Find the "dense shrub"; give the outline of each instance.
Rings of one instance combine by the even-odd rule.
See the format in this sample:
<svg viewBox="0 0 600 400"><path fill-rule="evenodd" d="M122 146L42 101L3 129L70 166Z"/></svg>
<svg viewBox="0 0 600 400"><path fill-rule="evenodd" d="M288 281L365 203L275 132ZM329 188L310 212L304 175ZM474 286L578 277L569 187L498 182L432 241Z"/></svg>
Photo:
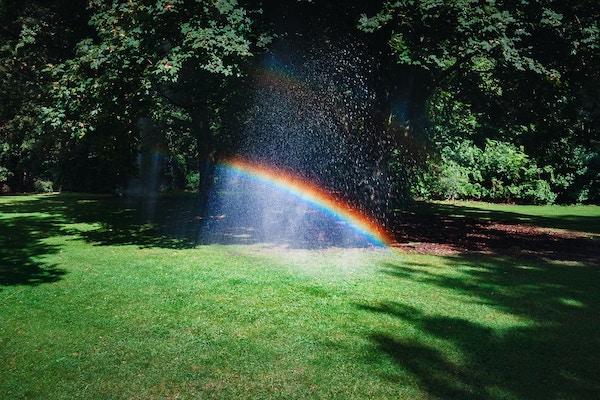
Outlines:
<svg viewBox="0 0 600 400"><path fill-rule="evenodd" d="M521 202L540 204L552 203L557 198L550 185L552 170L548 167L541 168L524 152L523 148L517 147L509 143L493 140L487 140L484 149L477 146L470 141L466 140L457 143L452 146L448 145L442 148L439 158L431 159L426 168L419 178L419 182L416 186L416 195L421 197L437 199L481 199L490 201Z"/></svg>
<svg viewBox="0 0 600 400"><path fill-rule="evenodd" d="M11 171L4 167L0 166L0 193L8 193L12 190L11 189L7 182L12 176L13 175Z"/></svg>
<svg viewBox="0 0 600 400"><path fill-rule="evenodd" d="M49 193L53 192L53 182L46 180L39 179L35 179L33 183L33 187L35 192L40 193Z"/></svg>
<svg viewBox="0 0 600 400"><path fill-rule="evenodd" d="M559 202L572 203L577 203L596 202L600 201L599 191L600 181L600 154L596 151L580 146L573 146L565 141L561 141L550 146L546 156L548 163L554 166L551 182L553 189L557 193Z"/></svg>
<svg viewBox="0 0 600 400"><path fill-rule="evenodd" d="M6 181L12 177L13 173L8 169L2 166L0 166L0 183L5 183Z"/></svg>

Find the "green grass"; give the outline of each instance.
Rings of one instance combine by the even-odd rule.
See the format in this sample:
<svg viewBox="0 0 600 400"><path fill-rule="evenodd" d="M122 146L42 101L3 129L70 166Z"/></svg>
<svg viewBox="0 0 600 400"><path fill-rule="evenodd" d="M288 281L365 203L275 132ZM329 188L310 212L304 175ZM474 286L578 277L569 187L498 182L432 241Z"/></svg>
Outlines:
<svg viewBox="0 0 600 400"><path fill-rule="evenodd" d="M600 234L600 206L594 205L545 205L541 206L508 204L497 204L468 201L458 201L454 202L447 201L434 203L435 210L448 215L463 215L469 217L473 217L484 220L530 223L540 227L572 230Z"/></svg>
<svg viewBox="0 0 600 400"><path fill-rule="evenodd" d="M560 262L467 254L443 257L364 249L285 250L264 245L192 245L193 227L185 198L163 198L155 208L163 218L148 224L142 207L112 198L78 195L0 197L0 399L36 398L45 399L279 398L508 399L591 399L600 396L600 269L583 261ZM437 205L439 213L473 213L486 210L489 219L499 212L556 225L564 217L592 231L600 215L599 207L545 208L503 207L471 203L459 206Z"/></svg>

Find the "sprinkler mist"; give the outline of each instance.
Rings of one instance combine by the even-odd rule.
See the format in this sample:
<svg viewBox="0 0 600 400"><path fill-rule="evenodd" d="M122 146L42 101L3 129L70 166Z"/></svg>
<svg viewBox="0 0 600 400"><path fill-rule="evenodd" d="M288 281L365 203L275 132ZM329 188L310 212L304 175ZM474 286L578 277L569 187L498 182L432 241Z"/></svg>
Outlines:
<svg viewBox="0 0 600 400"><path fill-rule="evenodd" d="M378 99L369 82L372 62L359 48L349 47L342 49L327 44L290 53L289 46L266 55L261 65L254 74L255 86L241 142L235 154L222 160L216 168L215 183L208 203L209 217L204 219L200 240L205 243L274 243L293 248L357 247L386 247L391 241L383 223L382 210L387 209L391 184L381 162L382 147L385 143L373 142L374 130L381 129L376 112Z"/></svg>

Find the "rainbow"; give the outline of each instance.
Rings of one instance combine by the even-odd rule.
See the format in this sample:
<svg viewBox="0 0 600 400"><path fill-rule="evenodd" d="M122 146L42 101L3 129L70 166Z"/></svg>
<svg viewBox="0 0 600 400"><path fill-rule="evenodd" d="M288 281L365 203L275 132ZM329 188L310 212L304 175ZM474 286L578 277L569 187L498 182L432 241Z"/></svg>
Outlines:
<svg viewBox="0 0 600 400"><path fill-rule="evenodd" d="M327 214L343 221L364 236L373 244L379 246L387 246L392 243L392 238L380 224L351 205L305 179L286 171L239 158L230 158L219 163L220 166L230 169L243 176L256 179L262 182L276 187L314 206Z"/></svg>

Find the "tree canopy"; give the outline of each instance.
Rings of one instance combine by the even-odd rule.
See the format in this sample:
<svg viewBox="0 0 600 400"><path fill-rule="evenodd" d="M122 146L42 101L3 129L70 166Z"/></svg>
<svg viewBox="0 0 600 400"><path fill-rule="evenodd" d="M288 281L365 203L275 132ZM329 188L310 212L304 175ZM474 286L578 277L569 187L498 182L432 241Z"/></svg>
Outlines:
<svg viewBox="0 0 600 400"><path fill-rule="evenodd" d="M191 189L206 192L212 181L214 162L222 155L234 151L244 126L256 66L277 48L289 46L308 51L327 41L352 50L361 45L372 64L370 80L376 100L371 103L372 127L359 132L372 151L375 168L395 185L393 197L478 198L500 201L547 202L596 202L600 200L599 113L600 83L600 5L589 1L399 0L373 4L355 1L287 1L195 0L64 1L2 0L0 6L0 184L5 191L60 190L113 192L130 186L133 179L144 187L144 166L159 157L163 189Z"/></svg>
<svg viewBox="0 0 600 400"><path fill-rule="evenodd" d="M547 180L562 200L572 201L597 196L598 130L599 58L600 32L598 23L600 12L598 4L585 1L425 1L408 0L388 2L373 16L362 15L358 26L366 32L383 31L403 74L414 76L411 100L413 108L429 106L429 111L412 117L417 122L425 117L429 123L423 130L442 153L442 168L447 175L452 168L444 160L450 149L457 151L469 141L470 145L482 148L490 138L525 147L524 151L546 166L538 175L548 172ZM441 176L429 173L429 180L438 181ZM470 183L477 183L478 175L471 174ZM497 181L501 180L502 167L498 166ZM509 195L501 195L498 199L510 199Z"/></svg>

